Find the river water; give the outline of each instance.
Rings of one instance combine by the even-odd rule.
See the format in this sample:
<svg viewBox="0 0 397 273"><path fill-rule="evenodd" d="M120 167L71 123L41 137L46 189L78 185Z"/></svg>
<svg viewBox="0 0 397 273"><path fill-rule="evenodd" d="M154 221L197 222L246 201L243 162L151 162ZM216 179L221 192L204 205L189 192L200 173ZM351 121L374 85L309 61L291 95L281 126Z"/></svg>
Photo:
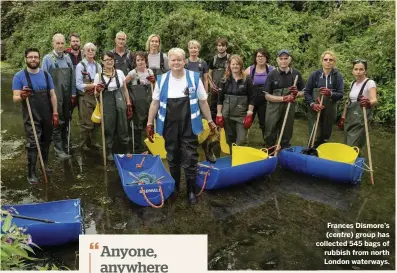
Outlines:
<svg viewBox="0 0 397 273"><path fill-rule="evenodd" d="M24 147L24 135L20 103L13 104L11 86L12 74L2 72L1 87L1 172L2 204L30 203L80 198L84 214L84 225L87 234L208 234L208 269L213 270L260 270L273 269L277 270L364 269L395 269L395 137L394 130L377 126L371 129L371 139L375 179L375 186L370 186L368 173L364 174L361 184L355 186L335 184L331 182L296 174L279 168L268 178L229 188L203 193L198 205L192 207L186 204L183 188L177 200L167 200L162 209L144 208L133 204L124 193L117 170L114 164L104 170L100 151L81 153L77 145L79 132L77 110L72 123L72 160L58 161L50 150L50 167L54 170L47 187L43 183L34 187L27 183L26 154ZM338 260L338 256L325 256L324 251L332 248L317 247L316 243L326 240L327 223L389 223L390 247L386 247L390 254L372 257L359 255L354 258L387 260L389 264L381 266L376 265L326 264L323 259ZM65 246L45 248L37 255L48 258L50 262L64 265L72 269L78 269L78 243ZM303 120L296 120L292 144L304 146L308 138L307 123ZM261 143L258 126L255 122L249 136L249 146L260 147ZM343 141L343 132L335 127L332 139L336 142ZM359 250L373 250L369 247L360 247Z"/></svg>

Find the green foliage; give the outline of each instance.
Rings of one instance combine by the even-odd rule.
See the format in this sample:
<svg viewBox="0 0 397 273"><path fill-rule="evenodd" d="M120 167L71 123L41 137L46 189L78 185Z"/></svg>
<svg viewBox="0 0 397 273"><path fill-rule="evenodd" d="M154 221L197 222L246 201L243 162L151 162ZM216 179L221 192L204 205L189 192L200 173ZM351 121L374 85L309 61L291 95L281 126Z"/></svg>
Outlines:
<svg viewBox="0 0 397 273"><path fill-rule="evenodd" d="M23 270L30 269L31 265L26 262L29 261L38 261L37 258L32 257L35 253L31 246L39 247L33 243L30 235L25 233L24 229L13 224L12 221L13 217L10 213L6 211L2 211L1 224L1 246L0 250L1 260L1 270ZM34 266L34 270L59 270L64 269L69 270L65 267L58 267L54 265L46 264L44 267L40 266ZM14 209L13 213L17 213Z"/></svg>
<svg viewBox="0 0 397 273"><path fill-rule="evenodd" d="M187 50L188 40L195 39L201 43L200 57L210 62L215 52L215 39L220 36L227 37L230 42L229 53L242 55L246 66L251 64L251 55L257 47L266 47L271 55L270 61L274 66L276 52L284 47L293 53L293 66L301 71L305 80L313 70L320 69L319 57L324 50L331 49L337 53L337 67L344 77L346 95L353 77L351 61L360 58L368 60L370 77L377 83L379 96L379 105L374 112L375 121L394 125L395 117L395 93L394 88L395 78L395 1L389 1L268 1L245 2L241 1L162 2L152 1L114 1L44 2L38 1L26 2L2 2L2 34L7 38L7 53L8 61L17 68L23 65L23 52L28 47L36 45L44 55L52 49L51 38L57 31L66 35L74 31L81 34L83 44L90 41L97 45L99 52L113 48L115 34L122 30L128 34L127 45L132 50L144 50L147 37L154 32L161 36L162 50L166 51L177 46ZM306 106L300 100L297 109L303 116L306 112Z"/></svg>

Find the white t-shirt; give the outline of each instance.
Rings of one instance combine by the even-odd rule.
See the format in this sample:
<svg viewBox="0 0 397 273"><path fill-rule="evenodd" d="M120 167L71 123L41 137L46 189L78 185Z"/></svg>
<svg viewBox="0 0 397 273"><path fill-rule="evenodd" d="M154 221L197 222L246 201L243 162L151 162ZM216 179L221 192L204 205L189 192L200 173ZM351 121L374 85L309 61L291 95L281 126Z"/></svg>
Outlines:
<svg viewBox="0 0 397 273"><path fill-rule="evenodd" d="M110 82L108 86L108 91L113 91L118 89L116 79L117 78L113 77ZM123 82L125 78L125 77L124 73L120 70L116 70L120 85L120 88L123 88ZM99 73L98 73L95 75L94 84L98 84L102 83L101 77ZM106 83L106 85L109 81L109 76L108 78L105 74L103 77Z"/></svg>
<svg viewBox="0 0 397 273"><path fill-rule="evenodd" d="M145 69L145 71L144 72L140 72L135 69L133 69L128 73L132 78L131 83L132 81L132 85L137 85L137 79L138 77L136 75L138 74L140 81L141 86L142 85L146 85L150 83L146 78L150 75L154 75L153 71L150 69Z"/></svg>
<svg viewBox="0 0 397 273"><path fill-rule="evenodd" d="M365 78L365 80L359 83L355 82L353 85L351 90L349 94L349 97L352 102L356 102L358 96L363 84L366 80ZM376 85L374 81L373 80L369 80L364 88L362 95L368 98L369 98L369 90L374 87L376 88Z"/></svg>
<svg viewBox="0 0 397 273"><path fill-rule="evenodd" d="M186 77L186 75L179 79L177 79L173 77L171 72L170 73L169 81L168 98L177 98L186 97L185 92L188 85ZM207 100L208 95L207 94L205 90L202 82L200 78L199 83L199 85L197 91L197 96L199 100ZM155 88L153 92L152 99L155 100L160 100L160 91L157 83L156 82ZM193 71L189 71L193 86L194 86L194 73ZM165 80L167 74L163 74L161 78L161 82L160 87Z"/></svg>
<svg viewBox="0 0 397 273"><path fill-rule="evenodd" d="M148 57L148 67L152 69L160 69L160 53L154 54L150 54L149 52ZM167 55L165 53L161 53L163 54L164 64L164 68L165 70L169 70L168 59Z"/></svg>

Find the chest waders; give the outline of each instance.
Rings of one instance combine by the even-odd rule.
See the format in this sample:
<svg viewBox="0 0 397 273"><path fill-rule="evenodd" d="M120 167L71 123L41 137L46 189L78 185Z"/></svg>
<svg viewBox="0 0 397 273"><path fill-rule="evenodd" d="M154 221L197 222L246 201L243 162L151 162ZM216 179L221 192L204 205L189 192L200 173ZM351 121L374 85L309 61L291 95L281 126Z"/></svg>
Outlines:
<svg viewBox="0 0 397 273"><path fill-rule="evenodd" d="M111 78L110 78L108 83L106 83L102 72L101 77L102 82L105 86L103 93L103 112L104 126L106 145L106 150L107 156L109 160L113 160L112 151L114 140L115 135L117 135L119 140L123 147L123 153L129 153L128 144L129 139L128 134L128 129L127 108L124 94L122 86L121 86L116 72L115 76L118 89L109 92L108 88Z"/></svg>
<svg viewBox="0 0 397 273"><path fill-rule="evenodd" d="M352 102L350 101L347 107L346 116L344 124L344 143L350 146L356 146L360 149L360 153L366 142L364 119L363 110L360 104L358 99L362 94L366 84L367 84L368 79L363 85L360 91L356 102ZM367 117L368 121L372 120L372 110L369 108L366 109ZM352 85L353 87L354 81Z"/></svg>
<svg viewBox="0 0 397 273"><path fill-rule="evenodd" d="M275 102L267 101L266 114L265 139L266 147L271 147L275 145L277 141L282 125L288 105L288 103L280 102ZM283 136L281 142L281 148L286 148L290 146L290 141L292 137L293 133L294 120L295 110L295 103L291 103L290 109L288 115L285 126ZM272 95L277 96L284 96L290 94L289 90L286 88L280 88L274 90Z"/></svg>
<svg viewBox="0 0 397 273"><path fill-rule="evenodd" d="M149 108L152 100L152 94L150 84L146 85L142 85L136 84L138 85L132 85L131 93L133 101L133 114L134 134L135 150L139 151L143 149L143 140L142 133L146 126L148 119Z"/></svg>
<svg viewBox="0 0 397 273"><path fill-rule="evenodd" d="M60 68L56 62L55 57L53 57L55 67L50 68L49 73L51 74L54 84L54 89L56 94L57 100L57 108L59 116L59 124L53 131L53 135L54 149L57 156L61 159L66 159L71 157L67 153L67 129L69 121L71 118L71 104L70 100L72 95L72 91L73 71L72 65L68 63L68 68Z"/></svg>
<svg viewBox="0 0 397 273"><path fill-rule="evenodd" d="M80 125L80 147L86 151L90 150L87 145L98 145L96 142L96 135L95 131L100 126L92 122L91 117L94 110L96 106L96 102L94 94L90 94L81 90L77 90L78 98ZM89 74L83 74L83 80L84 84L89 84L93 83L93 80ZM83 66L83 72L87 72L86 64L84 62L80 62ZM96 73L100 72L99 71L98 65L95 61L96 69Z"/></svg>
<svg viewBox="0 0 397 273"><path fill-rule="evenodd" d="M253 96L255 96L255 102L253 114L253 120L255 119L255 115L259 116L258 117L259 124L260 128L262 131L262 137L264 140L265 130L266 109L267 103L265 98L265 94L263 93L264 89L264 84L259 84L255 85L254 83L253 88Z"/></svg>
<svg viewBox="0 0 397 273"><path fill-rule="evenodd" d="M217 56L214 56L214 58L213 65L214 69L212 72L212 79L214 83L217 87L220 87L221 81L224 77L225 72L226 68L226 63L225 61L224 65L217 64ZM218 97L218 93L211 90L210 95L210 106L211 116L213 120L216 120L217 109ZM228 53L227 58L228 59L229 58L229 54Z"/></svg>
<svg viewBox="0 0 397 273"><path fill-rule="evenodd" d="M315 141L314 148L322 144L327 142L331 137L332 129L336 120L337 106L336 102L332 101L330 97L323 95L323 105L325 108L321 111L320 118L317 131L318 132ZM309 106L308 112L309 136L317 119L317 112L310 107ZM317 99L321 100L321 94L319 94L319 88L313 88L313 98L315 101L315 103L318 103Z"/></svg>
<svg viewBox="0 0 397 273"><path fill-rule="evenodd" d="M226 136L226 141L230 147L231 152L231 146L234 142L238 145L243 145L245 141L246 131L248 130L244 129L243 122L248 110L248 99L246 95L244 96L231 95L225 94L223 103L222 114L224 118L224 124Z"/></svg>
<svg viewBox="0 0 397 273"><path fill-rule="evenodd" d="M160 64L160 68L155 68L149 67L153 72L156 79L157 79L158 74L159 75L161 75L167 72L166 68L165 70L164 57L163 52L159 52Z"/></svg>
<svg viewBox="0 0 397 273"><path fill-rule="evenodd" d="M24 128L27 139L26 150L27 148L28 166L28 182L32 184L38 183L38 180L35 174L35 167L36 165L38 152L33 131L33 126L35 126L36 133L39 141L43 159L46 170L49 170L47 166L48 161L49 147L51 143L52 133L53 129L52 124L52 106L50 98L50 87L47 72L44 71L47 85L47 89L38 90L34 90L29 98L30 106L34 123L34 125L31 124L26 101L22 100L22 112L24 123ZM28 71L25 68L24 72L28 83L28 87L33 90L33 88Z"/></svg>

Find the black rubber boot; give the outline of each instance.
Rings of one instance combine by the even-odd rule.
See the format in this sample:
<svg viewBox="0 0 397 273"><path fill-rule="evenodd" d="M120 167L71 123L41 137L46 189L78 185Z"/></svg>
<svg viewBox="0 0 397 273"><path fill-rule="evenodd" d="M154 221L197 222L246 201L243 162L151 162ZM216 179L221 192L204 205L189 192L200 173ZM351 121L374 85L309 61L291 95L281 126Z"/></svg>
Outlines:
<svg viewBox="0 0 397 273"><path fill-rule="evenodd" d="M49 146L47 146L42 148L42 156L44 164L45 169L47 174L50 174L52 171L53 170L49 168L48 165L49 150Z"/></svg>
<svg viewBox="0 0 397 273"><path fill-rule="evenodd" d="M172 194L175 195L177 195L179 193L180 187L180 180L181 172L180 168L170 168L170 173L172 177L175 181L175 186L174 190Z"/></svg>
<svg viewBox="0 0 397 273"><path fill-rule="evenodd" d="M35 171L36 164L37 160L37 154L38 156L37 149L35 148L33 149L29 149L27 150L28 156L28 175L27 179L30 184L38 184L39 182L39 181L36 176Z"/></svg>
<svg viewBox="0 0 397 273"><path fill-rule="evenodd" d="M107 148L106 151L106 153L107 161L114 161L112 149Z"/></svg>
<svg viewBox="0 0 397 273"><path fill-rule="evenodd" d="M194 175L193 177L186 175L185 176L187 192L187 199L188 203L192 205L197 203L198 201L196 197L195 186L195 179Z"/></svg>

